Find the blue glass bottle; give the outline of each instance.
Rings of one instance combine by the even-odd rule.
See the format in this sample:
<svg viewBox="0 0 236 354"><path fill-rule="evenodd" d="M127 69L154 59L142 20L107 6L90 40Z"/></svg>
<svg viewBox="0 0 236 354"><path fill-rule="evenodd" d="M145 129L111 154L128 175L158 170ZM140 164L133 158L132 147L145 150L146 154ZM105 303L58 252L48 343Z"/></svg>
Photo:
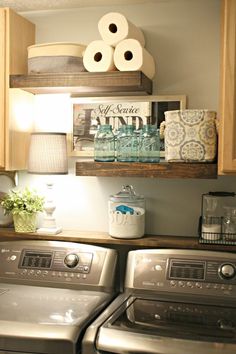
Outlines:
<svg viewBox="0 0 236 354"><path fill-rule="evenodd" d="M133 125L122 125L119 130L117 137L116 145L117 161L124 162L134 162L138 161L138 140L137 135L135 131L134 132L135 128Z"/></svg>
<svg viewBox="0 0 236 354"><path fill-rule="evenodd" d="M141 131L139 141L139 161L141 162L152 163L156 162L155 163L160 161L160 141L159 130L155 127L157 126L148 125L144 125Z"/></svg>
<svg viewBox="0 0 236 354"><path fill-rule="evenodd" d="M98 130L95 136L94 141L94 160L100 162L111 162L115 160L115 139L114 135L112 131L112 126L107 124L105 125L101 125Z"/></svg>

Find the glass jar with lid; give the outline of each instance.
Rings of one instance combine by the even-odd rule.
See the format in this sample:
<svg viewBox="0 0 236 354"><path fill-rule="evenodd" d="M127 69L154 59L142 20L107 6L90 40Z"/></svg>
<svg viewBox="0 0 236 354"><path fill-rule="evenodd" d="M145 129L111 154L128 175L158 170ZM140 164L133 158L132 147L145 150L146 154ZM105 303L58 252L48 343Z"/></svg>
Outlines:
<svg viewBox="0 0 236 354"><path fill-rule="evenodd" d="M145 198L141 195L137 195L134 190L132 185L124 185L121 190L116 194L110 196L108 208L109 208L109 233L112 237L119 238L140 238L144 235L145 225Z"/></svg>
<svg viewBox="0 0 236 354"><path fill-rule="evenodd" d="M111 162L115 160L115 137L112 131L112 126L107 124L100 126L95 136L94 141L94 160L100 162Z"/></svg>
<svg viewBox="0 0 236 354"><path fill-rule="evenodd" d="M141 132L139 140L139 161L141 162L158 163L160 160L160 140L159 131L156 126L155 126L148 124L143 126L141 130Z"/></svg>
<svg viewBox="0 0 236 354"><path fill-rule="evenodd" d="M124 162L134 162L138 161L138 140L137 135L135 131L135 127L132 125L122 125L119 129L119 131L117 137L116 145L117 161Z"/></svg>

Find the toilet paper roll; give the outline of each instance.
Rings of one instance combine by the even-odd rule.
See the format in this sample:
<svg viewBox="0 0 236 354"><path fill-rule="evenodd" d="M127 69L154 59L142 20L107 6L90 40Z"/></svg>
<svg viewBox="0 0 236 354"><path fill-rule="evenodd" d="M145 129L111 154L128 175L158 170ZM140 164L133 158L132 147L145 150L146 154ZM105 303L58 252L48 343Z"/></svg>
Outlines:
<svg viewBox="0 0 236 354"><path fill-rule="evenodd" d="M116 47L114 53L114 63L118 70L123 71L142 71L148 78L152 79L155 74L155 62L151 54L144 48L142 46L138 40L132 39L126 39L119 43Z"/></svg>
<svg viewBox="0 0 236 354"><path fill-rule="evenodd" d="M90 43L86 48L83 57L83 63L86 70L90 72L104 72L116 70L116 68L114 64L113 53L114 55L114 48L103 41L101 40L95 40Z"/></svg>
<svg viewBox="0 0 236 354"><path fill-rule="evenodd" d="M127 20L125 16L119 13L111 12L106 14L99 20L98 25L98 29L100 34L102 38L106 43L115 47L119 42L125 39L131 38L139 40L139 41L144 48L145 44L145 40L142 30L137 27L129 21Z"/></svg>
<svg viewBox="0 0 236 354"><path fill-rule="evenodd" d="M93 41L86 47L83 58L83 62L84 66L87 71L94 72L111 71L116 70L116 68L114 62L114 48L109 45L103 41L101 40L95 40L97 41Z"/></svg>

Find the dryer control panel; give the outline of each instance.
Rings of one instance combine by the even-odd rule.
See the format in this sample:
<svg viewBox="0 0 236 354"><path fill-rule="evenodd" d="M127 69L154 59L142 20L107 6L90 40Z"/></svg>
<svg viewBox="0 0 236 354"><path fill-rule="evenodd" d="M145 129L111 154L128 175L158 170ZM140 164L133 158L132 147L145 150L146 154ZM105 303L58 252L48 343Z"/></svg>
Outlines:
<svg viewBox="0 0 236 354"><path fill-rule="evenodd" d="M196 250L153 249L151 250L139 250L129 252L125 287L133 289L149 291L162 291L173 292L181 294L204 295L221 296L231 298L236 297L236 254L225 252L204 251Z"/></svg>
<svg viewBox="0 0 236 354"><path fill-rule="evenodd" d="M0 242L0 279L9 282L26 283L39 283L39 285L53 284L67 284L71 287L76 287L80 285L88 287L91 286L109 287L113 285L114 275L117 256L116 251L101 247L76 243L53 241L26 241Z"/></svg>

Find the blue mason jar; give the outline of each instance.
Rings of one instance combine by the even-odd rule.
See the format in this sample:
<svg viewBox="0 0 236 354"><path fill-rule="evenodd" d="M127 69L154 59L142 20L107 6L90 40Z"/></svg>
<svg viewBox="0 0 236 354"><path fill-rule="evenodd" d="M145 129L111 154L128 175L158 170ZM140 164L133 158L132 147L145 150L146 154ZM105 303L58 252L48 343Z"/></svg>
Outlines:
<svg viewBox="0 0 236 354"><path fill-rule="evenodd" d="M100 162L111 162L115 160L115 137L112 131L112 126L107 124L105 125L101 125L98 130L95 136L94 141L94 160Z"/></svg>
<svg viewBox="0 0 236 354"><path fill-rule="evenodd" d="M122 125L119 129L119 131L117 136L116 147L117 161L124 162L134 162L138 161L138 140L137 135L135 131L135 127L132 125Z"/></svg>
<svg viewBox="0 0 236 354"><path fill-rule="evenodd" d="M160 161L160 141L159 130L155 127L157 126L149 125L144 125L141 131L139 141L139 161L142 162L151 163L155 163Z"/></svg>

